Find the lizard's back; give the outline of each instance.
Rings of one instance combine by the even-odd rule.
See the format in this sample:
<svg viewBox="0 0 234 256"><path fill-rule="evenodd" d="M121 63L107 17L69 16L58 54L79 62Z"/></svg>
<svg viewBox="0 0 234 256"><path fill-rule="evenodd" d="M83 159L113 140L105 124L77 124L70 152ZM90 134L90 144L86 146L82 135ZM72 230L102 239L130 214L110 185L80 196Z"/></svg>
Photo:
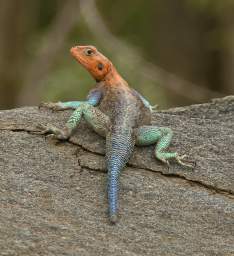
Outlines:
<svg viewBox="0 0 234 256"><path fill-rule="evenodd" d="M98 108L104 113L109 116L111 122L111 126L106 138L106 161L108 172L108 195L110 220L115 223L117 219L118 199L118 178L121 171L128 161L132 154L135 142L134 129L142 125L150 124L151 120L151 111L147 108L139 97L132 89L123 84L117 84L109 87L104 87L103 94L103 98Z"/></svg>
<svg viewBox="0 0 234 256"><path fill-rule="evenodd" d="M120 130L127 129L133 129L143 125L147 125L151 123L151 111L146 107L141 99L136 95L134 90L125 85L120 83L121 84L117 84L110 86L103 86L103 98L98 108L104 113L109 116L112 125L112 129L116 129Z"/></svg>

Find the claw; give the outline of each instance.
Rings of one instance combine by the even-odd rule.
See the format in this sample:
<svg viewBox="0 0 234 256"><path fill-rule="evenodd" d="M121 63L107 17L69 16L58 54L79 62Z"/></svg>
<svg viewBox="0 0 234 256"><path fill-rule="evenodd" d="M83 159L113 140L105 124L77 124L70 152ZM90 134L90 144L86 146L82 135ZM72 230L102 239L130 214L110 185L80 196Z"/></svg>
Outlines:
<svg viewBox="0 0 234 256"><path fill-rule="evenodd" d="M38 107L39 109L44 108L51 108L51 104L53 103L47 102L41 102Z"/></svg>
<svg viewBox="0 0 234 256"><path fill-rule="evenodd" d="M158 107L158 105L152 105L154 106L150 105L149 107L151 112L157 109Z"/></svg>
<svg viewBox="0 0 234 256"><path fill-rule="evenodd" d="M39 124L35 127L39 129L39 131L34 131L31 133L42 135L46 135L46 137L55 137L60 140L66 140L67 138L65 134L59 129L53 126L47 126L40 124Z"/></svg>
<svg viewBox="0 0 234 256"><path fill-rule="evenodd" d="M42 109L40 108L44 107L45 103L46 104L45 102L41 102L38 106L38 109Z"/></svg>
<svg viewBox="0 0 234 256"><path fill-rule="evenodd" d="M178 163L183 166L189 167L190 168L194 168L194 165L188 164L183 162L182 160L185 158L187 158L187 155L181 155L183 156L178 156L175 158Z"/></svg>
<svg viewBox="0 0 234 256"><path fill-rule="evenodd" d="M58 143L57 136L54 134L50 133L45 135L46 140L53 141L55 141L56 145Z"/></svg>
<svg viewBox="0 0 234 256"><path fill-rule="evenodd" d="M62 107L60 103L60 102L55 103L49 102L41 102L38 107L39 109L44 108L48 108L54 111L58 111L66 109Z"/></svg>
<svg viewBox="0 0 234 256"><path fill-rule="evenodd" d="M158 105L155 105L151 106L151 109L154 110L158 108Z"/></svg>
<svg viewBox="0 0 234 256"><path fill-rule="evenodd" d="M164 159L160 159L160 161L167 165L169 168L170 166L170 162L168 160Z"/></svg>
<svg viewBox="0 0 234 256"><path fill-rule="evenodd" d="M39 131L33 131L30 133L42 135L51 134L50 130L52 130L50 128L46 126L41 124L37 124L36 127L38 130Z"/></svg>

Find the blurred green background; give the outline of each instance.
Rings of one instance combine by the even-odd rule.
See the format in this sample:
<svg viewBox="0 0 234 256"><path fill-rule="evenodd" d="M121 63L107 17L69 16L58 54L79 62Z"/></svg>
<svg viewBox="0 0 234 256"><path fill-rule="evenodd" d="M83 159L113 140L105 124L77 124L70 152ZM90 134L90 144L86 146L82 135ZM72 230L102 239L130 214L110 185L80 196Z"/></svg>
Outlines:
<svg viewBox="0 0 234 256"><path fill-rule="evenodd" d="M143 94L153 105L158 104L162 108L205 102L212 98L233 94L234 86L234 0L182 0L178 1L170 0L120 0L116 1L102 0L0 0L0 109L7 109L27 105L37 105L42 101L61 101L83 99L95 83L90 76L70 55L69 51L70 47L78 44L83 45L94 45L105 55L110 58L121 74L129 83L133 87Z"/></svg>

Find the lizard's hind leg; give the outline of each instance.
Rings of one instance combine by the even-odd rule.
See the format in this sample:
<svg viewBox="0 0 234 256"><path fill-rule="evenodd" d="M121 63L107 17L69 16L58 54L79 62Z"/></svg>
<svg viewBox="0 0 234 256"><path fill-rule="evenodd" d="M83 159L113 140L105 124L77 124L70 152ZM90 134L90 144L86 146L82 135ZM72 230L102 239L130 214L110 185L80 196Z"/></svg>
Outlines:
<svg viewBox="0 0 234 256"><path fill-rule="evenodd" d="M49 127L42 133L47 134L54 134L58 140L66 140L71 136L78 125L79 124L82 117L83 116L87 122L99 135L104 136L106 135L110 125L109 117L102 113L98 108L94 107L88 103L82 103L73 113L70 117L65 126L63 129L59 129L55 127Z"/></svg>
<svg viewBox="0 0 234 256"><path fill-rule="evenodd" d="M137 129L136 130L136 145L142 146L151 145L157 142L157 144L155 148L155 154L156 158L165 163L169 164L169 159L175 159L179 164L190 167L192 166L182 162L182 159L186 156L179 156L177 152L166 152L166 151L170 144L172 139L173 133L171 129L166 127L148 126L143 126Z"/></svg>

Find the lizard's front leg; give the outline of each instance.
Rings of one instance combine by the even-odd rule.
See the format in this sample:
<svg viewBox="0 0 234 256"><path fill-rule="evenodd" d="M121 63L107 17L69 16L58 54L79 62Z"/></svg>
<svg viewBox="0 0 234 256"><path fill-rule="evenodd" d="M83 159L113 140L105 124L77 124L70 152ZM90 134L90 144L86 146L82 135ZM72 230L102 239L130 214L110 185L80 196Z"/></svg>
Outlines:
<svg viewBox="0 0 234 256"><path fill-rule="evenodd" d="M155 148L155 154L156 158L165 163L169 164L169 160L171 159L175 159L178 163L184 166L193 167L190 165L182 162L183 158L185 158L185 155L181 156L179 156L177 152L166 152L170 144L172 139L173 133L171 129L166 127L148 126L143 126L137 129L136 130L136 145L142 146L151 145L157 142L157 144Z"/></svg>
<svg viewBox="0 0 234 256"><path fill-rule="evenodd" d="M104 136L106 135L108 130L110 126L110 121L108 116L101 112L98 108L94 107L88 103L82 103L73 113L70 117L65 126L63 129L59 129L55 127L49 127L42 132L45 134L54 134L58 140L67 140L73 133L75 129L78 125L83 115L84 118L87 122L99 135Z"/></svg>
<svg viewBox="0 0 234 256"><path fill-rule="evenodd" d="M88 101L71 101L67 102L55 102L57 103L49 102L42 102L39 106L39 108L43 107L51 109L57 111L65 110L70 109L76 109L83 103L87 102Z"/></svg>
<svg viewBox="0 0 234 256"><path fill-rule="evenodd" d="M90 91L87 97L87 100L85 101L78 101L60 102L54 103L50 102L46 103L41 103L38 108L43 107L44 107L52 109L58 111L60 110L75 109L79 108L82 104L87 103L93 106L96 106L100 101L102 97L102 91L98 88L94 88L94 89Z"/></svg>

